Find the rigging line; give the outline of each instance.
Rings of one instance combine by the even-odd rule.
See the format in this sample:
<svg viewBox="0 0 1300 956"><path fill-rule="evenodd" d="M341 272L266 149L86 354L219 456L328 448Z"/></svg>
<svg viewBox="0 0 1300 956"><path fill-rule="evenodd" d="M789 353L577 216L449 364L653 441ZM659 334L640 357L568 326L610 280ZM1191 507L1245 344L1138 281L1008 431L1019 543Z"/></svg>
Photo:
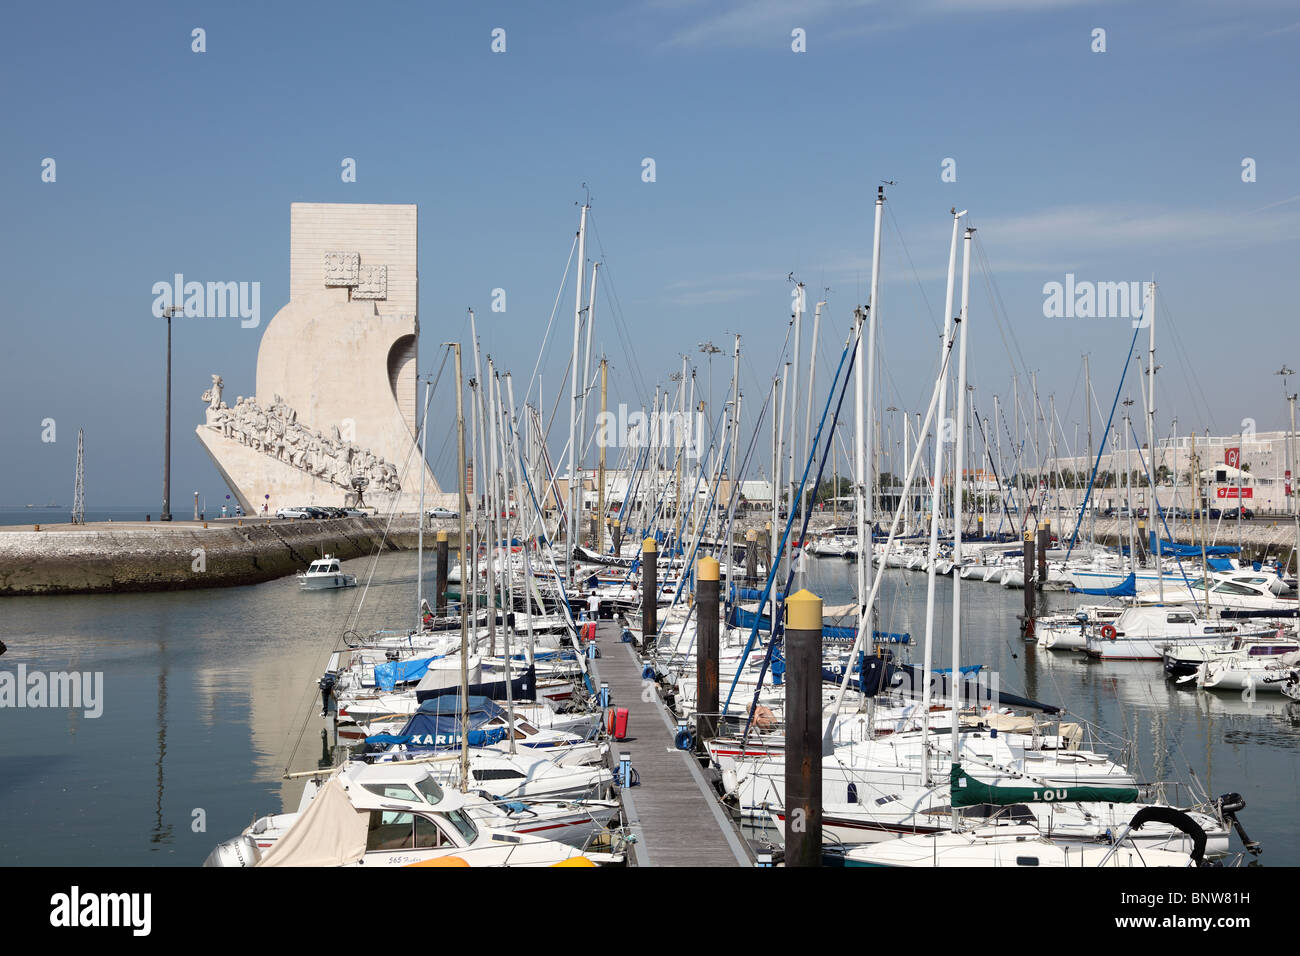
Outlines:
<svg viewBox="0 0 1300 956"><path fill-rule="evenodd" d="M1185 384L1189 385L1194 403L1197 395L1200 397L1205 423L1217 430L1211 406L1200 383L1201 377L1193 374L1188 353L1177 325L1178 324L1174 322L1167 295L1159 297L1158 306L1166 317L1166 325L1171 332L1175 347L1175 352L1182 367Z"/></svg>
<svg viewBox="0 0 1300 956"><path fill-rule="evenodd" d="M576 232L573 242L553 307L551 315L533 371L528 388L524 393L522 400L526 403L530 396L532 387L535 381L541 361L547 350L546 346L558 310L558 306L567 282L567 278L578 242L578 235Z"/></svg>
<svg viewBox="0 0 1300 956"><path fill-rule="evenodd" d="M976 252L978 268L985 279L984 288L992 316L1010 366L1012 381L1018 383L1023 378L1029 378L1028 365L1019 347L1018 339L1013 335L1008 339L1009 323L1005 306L995 282L981 241L977 235L974 243ZM1015 343L1014 352L1011 343Z"/></svg>
<svg viewBox="0 0 1300 956"><path fill-rule="evenodd" d="M606 284L601 287L611 305L611 313L615 320L616 331L619 336L630 369L637 380L636 385L642 395L648 392L639 362L635 358L636 354L624 316L613 275L613 269L600 236L594 212L588 209L588 221L601 256L602 264L606 271Z"/></svg>
<svg viewBox="0 0 1300 956"><path fill-rule="evenodd" d="M1165 509L1160 506L1156 485L1138 440L1137 435L1130 418L1128 422L1129 432L1133 436L1134 443L1139 445L1135 449L1140 464L1147 477L1152 496L1152 511L1158 518L1159 522L1164 528L1165 540L1174 543L1165 514ZM1180 576L1191 595L1195 593L1184 566L1183 556L1176 554L1169 555L1177 562ZM1159 541L1158 531L1149 529L1151 535ZM1161 549L1160 558L1164 557L1163 549Z"/></svg>
<svg viewBox="0 0 1300 956"><path fill-rule="evenodd" d="M926 309L927 316L937 334L942 335L942 331L939 327L934 316L935 310L929 300L904 238L888 202L884 203L886 216L894 235L897 239L906 257L913 276L916 282Z"/></svg>
<svg viewBox="0 0 1300 956"><path fill-rule="evenodd" d="M375 546L373 551L365 589L354 598L354 609L345 620L348 625L329 648L322 655L323 661L328 662L329 657L341 649L340 644L345 644L345 634L359 623L361 611L378 563L378 556L383 550L383 544L387 539L396 515L395 510L390 513L381 538ZM305 729L313 708L309 705L304 711L304 715L300 723L297 739L289 755L284 771L287 775L301 747L305 734ZM413 442L401 474L404 478L409 470L411 462L415 455L416 443ZM436 380L434 387L430 389L424 408L424 416L428 415L428 408L436 388ZM315 697L315 691L309 688L304 700L309 702ZM440 368L438 379L442 376ZM423 522L423 514L419 518Z"/></svg>
<svg viewBox="0 0 1300 956"><path fill-rule="evenodd" d="M821 459L816 479L820 483L829 451L829 441L823 447L822 436L836 387L840 387L840 398L836 408L834 419L838 419L847 391L857 353L856 344L862 334L859 327L842 352L819 423L817 433L806 461L797 492L802 496L814 460L820 455ZM756 610L755 620L736 674L728 691L727 701L721 712L726 713L749 654L757 637L764 609L770 597L798 510L791 505L779 545L770 557L770 570ZM771 637L760 672L743 740L747 740L762 687L780 626L775 599L771 617ZM796 571L793 562L789 562L785 587L787 595ZM804 540L811 513L805 512L799 540ZM840 386L841 372L845 375L844 384ZM847 356L849 369L844 369Z"/></svg>
<svg viewBox="0 0 1300 956"><path fill-rule="evenodd" d="M1097 456L1077 519L1065 560L1069 560L1070 555L1077 543L1079 530L1088 506L1106 443L1109 437L1114 416L1134 354L1140 323L1134 323L1133 339L1126 355L1121 376L1098 450Z"/></svg>

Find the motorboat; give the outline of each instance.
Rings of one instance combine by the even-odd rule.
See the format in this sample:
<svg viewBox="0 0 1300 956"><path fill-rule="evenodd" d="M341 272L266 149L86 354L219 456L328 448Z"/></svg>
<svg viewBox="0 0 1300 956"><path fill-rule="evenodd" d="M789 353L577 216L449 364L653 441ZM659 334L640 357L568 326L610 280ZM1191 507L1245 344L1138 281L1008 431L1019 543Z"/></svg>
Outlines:
<svg viewBox="0 0 1300 956"><path fill-rule="evenodd" d="M1167 606L1140 606L1128 608L1114 621L1089 628L1086 640L1086 651L1090 657L1105 660L1162 661L1168 648L1180 650L1187 647L1228 648L1236 637L1248 633L1244 623L1203 618L1193 607Z"/></svg>
<svg viewBox="0 0 1300 956"><path fill-rule="evenodd" d="M321 558L312 562L306 572L300 572L297 576L301 590L320 590L352 587L356 585L356 576L342 572L340 560L336 557L326 554Z"/></svg>
<svg viewBox="0 0 1300 956"><path fill-rule="evenodd" d="M318 789L306 790L298 812L261 818L237 837L217 846L204 862L204 866L410 866L453 857L472 866L549 866L582 855L576 846L520 830L519 825L529 826L537 819L493 809L493 802L453 789L438 781L425 764L373 765L353 762L331 773Z"/></svg>

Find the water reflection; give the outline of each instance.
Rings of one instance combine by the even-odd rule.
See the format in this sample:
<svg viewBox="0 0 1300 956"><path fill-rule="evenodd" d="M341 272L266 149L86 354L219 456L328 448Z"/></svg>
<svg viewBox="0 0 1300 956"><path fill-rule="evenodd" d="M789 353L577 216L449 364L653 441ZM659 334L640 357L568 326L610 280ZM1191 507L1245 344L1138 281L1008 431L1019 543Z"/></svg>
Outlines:
<svg viewBox="0 0 1300 956"><path fill-rule="evenodd" d="M167 625L164 619L159 629L158 651L157 716L157 747L155 821L151 841L155 846L171 842L173 827L171 823L165 822L163 812L164 788L164 762L166 754L167 722L167 687L168 665L167 642Z"/></svg>

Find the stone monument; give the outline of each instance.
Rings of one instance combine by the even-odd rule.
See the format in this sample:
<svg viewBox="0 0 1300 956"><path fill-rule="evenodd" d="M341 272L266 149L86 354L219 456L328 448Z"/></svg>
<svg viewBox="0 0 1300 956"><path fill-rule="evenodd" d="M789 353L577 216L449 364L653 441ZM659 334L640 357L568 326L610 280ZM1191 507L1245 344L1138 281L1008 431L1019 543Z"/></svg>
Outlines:
<svg viewBox="0 0 1300 956"><path fill-rule="evenodd" d="M208 404L196 434L247 515L274 514L279 507L311 505L347 506L361 503L384 512L418 511L421 461L416 443L418 330L417 207L407 205L295 203L291 205L290 300L266 326L258 350L255 395L237 397L232 405L223 399L224 378L216 373L201 399ZM455 496L442 494L431 472L425 470L425 508L455 503Z"/></svg>

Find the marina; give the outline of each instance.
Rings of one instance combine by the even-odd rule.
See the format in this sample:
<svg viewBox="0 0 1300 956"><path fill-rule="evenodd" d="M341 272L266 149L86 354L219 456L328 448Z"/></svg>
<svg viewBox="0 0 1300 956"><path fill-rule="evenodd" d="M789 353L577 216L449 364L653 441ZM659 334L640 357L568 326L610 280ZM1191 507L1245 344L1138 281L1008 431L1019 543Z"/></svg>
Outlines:
<svg viewBox="0 0 1300 956"><path fill-rule="evenodd" d="M1025 437L1007 452L987 432L968 380L968 337L982 327L970 305L975 230L953 209L939 367L923 411L903 412L903 459L878 456L877 311L885 187L876 188L874 263L869 304L854 308L840 356L821 356L824 300L807 328L804 283L796 283L781 371L742 418L742 334L732 336L731 377L719 399L684 354L680 366L643 398L654 411L609 432L609 358L592 355L600 262L585 260L590 200L580 206L574 275L572 349L548 423L535 373L518 400L511 372L482 353L472 308L468 344L445 343L435 372L413 378L415 357L404 353L408 405L394 387L395 409L411 428L383 447L406 454L400 467L351 439L351 424L331 438L308 417L331 414L294 366L273 395L222 401L222 375L212 374L199 438L239 502L208 521L195 493L193 520L175 520L166 483L160 520L85 523L83 433L77 437L77 504L68 523L0 528L0 571L10 604L130 591L204 594L181 609L206 606L229 629L230 611L293 584L306 628L257 647L274 674L271 721L260 703L240 707L280 762L275 790L260 789L250 825L228 824L230 793L208 831L209 809L194 807L204 867L940 867L1179 868L1257 865L1267 844L1258 837L1252 773L1224 780L1231 707L1222 695L1237 692L1250 720L1279 733L1300 720L1299 508L1273 516L1248 550L1244 510L1212 509L1215 482L1239 492L1247 471L1239 446L1219 471L1191 452L1193 509L1171 507L1179 476L1140 450L1155 451L1157 285L1148 283L1104 430L1084 424L1091 469L1064 471L1054 413L1041 419L1037 372L1030 375ZM70 739L96 732L116 691L111 667L89 681L24 657L48 642L15 634L20 681L0 681L0 704L41 712L57 686L54 710L71 714ZM294 257L295 282L324 282L325 293L299 293L339 323L364 323L353 254ZM294 204L295 238L300 224L333 223L344 239L365 246L376 231L415 241L408 208ZM163 809L170 667L157 672L157 790L151 852L171 851L176 825ZM1123 474L1102 473L1104 454L1117 443L1127 464L1138 441L1127 398L1122 428L1112 431L1130 364L1142 367L1146 441ZM303 326L295 299L278 314L259 348L259 364L277 367L282 327ZM1171 711L1205 714L1206 740L1189 756ZM402 331L359 324L351 367ZM432 409L455 409L438 461L430 462ZM157 655L166 660L174 640L194 654L196 634L170 635L156 620ZM258 790L271 782L264 760L241 786ZM557 418L569 439L557 454L547 442ZM442 490L435 475L455 460L454 492ZM411 279L396 269L391 290L399 306ZM316 345L321 369L338 363L333 345ZM248 691L265 677L261 663L241 679ZM232 658L224 640L218 671L228 678ZM1098 712L1100 697L1120 701L1119 714ZM1012 378L1018 438L1020 377Z"/></svg>
<svg viewBox="0 0 1300 956"><path fill-rule="evenodd" d="M292 577L236 589L182 593L68 597L53 605L43 598L17 598L7 607L5 669L104 671L106 675L104 716L90 720L81 711L13 710L4 715L16 735L2 762L8 784L0 808L13 825L0 832L0 851L13 865L81 865L94 858L129 865L197 866L218 841L241 830L254 816L298 805L302 778L283 780L284 771L307 772L333 762L329 722L320 720L314 677L323 666L316 630L324 600L347 599L345 591L316 595L301 593ZM1300 855L1300 843L1290 825L1291 793L1300 782L1300 709L1282 694L1258 694L1252 702L1233 692L1205 690L1167 679L1158 663L1090 663L1085 655L1052 653L1005 636L1017 627L1016 612L995 588L973 593L966 604L973 626L972 651L1028 696L1071 703L1071 711L1123 738L1142 778L1197 780L1213 795L1237 789L1249 804L1242 816L1250 836L1264 846L1261 865L1280 865ZM394 603L414 586L415 554L384 555L372 587L379 604ZM667 728L652 712L631 717L633 754L646 747L658 759L683 761ZM816 560L809 581L831 601L851 593L853 566L838 561ZM915 621L924 610L922 576L907 571L883 593L902 615ZM766 822L729 818L756 854L781 839ZM604 626L599 637L605 681L613 675L606 658L629 656L616 631ZM640 699L640 672L628 669L629 692L613 691L628 705ZM138 759L122 762L120 740L138 740ZM645 789L654 778L646 757L633 761ZM286 746L305 722L308 733L290 762ZM191 831L194 809L205 810L206 831ZM737 865L726 840L719 840L722 865ZM83 788L67 790L55 783L65 775L84 781ZM1047 594L1050 609L1070 609L1064 595ZM714 833L722 833L710 811L702 821ZM634 810L649 803L633 787ZM228 639L228 625L238 625L239 640ZM432 568L426 568L429 590L436 584ZM48 633L38 649L30 639Z"/></svg>
<svg viewBox="0 0 1300 956"><path fill-rule="evenodd" d="M589 5L214 5L122 10L73 0L12 10L0 73L8 83L12 175L0 178L9 272L0 383L0 862L17 878L6 909L21 941L188 944L199 925L252 933L268 945L413 944L506 903L509 935L472 946L516 949L540 898L548 930L576 908L544 894L614 891L581 926L621 931L629 918L687 942L711 939L731 901L745 924L734 943L772 945L773 929L833 946L840 900L864 893L885 946L913 946L921 906L976 945L1046 946L1066 933L1102 943L1251 947L1251 929L1282 939L1290 867L1300 867L1300 355L1290 283L1300 228L1292 102L1300 23L1273 0L1207 4L729 0ZM646 915L651 897L691 901L685 921Z"/></svg>

